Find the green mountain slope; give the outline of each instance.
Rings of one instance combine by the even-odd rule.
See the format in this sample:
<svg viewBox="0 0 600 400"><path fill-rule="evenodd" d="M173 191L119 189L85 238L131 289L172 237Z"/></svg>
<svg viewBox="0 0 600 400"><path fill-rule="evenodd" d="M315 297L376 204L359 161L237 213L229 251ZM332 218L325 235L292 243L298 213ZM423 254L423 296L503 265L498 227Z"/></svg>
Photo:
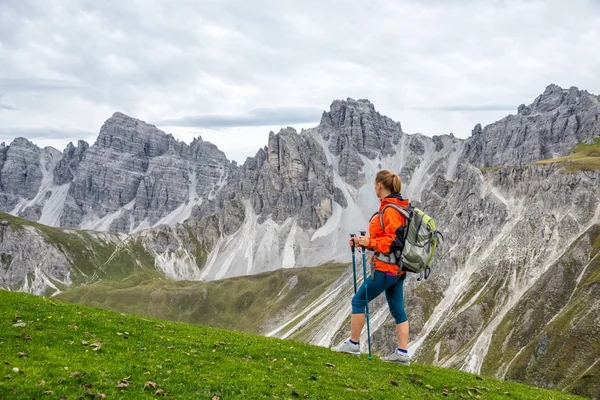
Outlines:
<svg viewBox="0 0 600 400"><path fill-rule="evenodd" d="M179 399L325 398L340 399L448 398L527 399L569 399L573 396L446 369L414 365L408 368L362 357L358 358L332 352L328 349L287 341L175 322L169 322L86 307L20 293L0 291L0 360L0 398L20 399L43 398L109 398L130 399L153 398L161 395Z"/></svg>
<svg viewBox="0 0 600 400"><path fill-rule="evenodd" d="M590 144L578 143L570 155L547 160L538 161L536 164L561 164L564 168L565 172L575 173L588 170L596 170L600 169L600 138L596 138L593 143Z"/></svg>
<svg viewBox="0 0 600 400"><path fill-rule="evenodd" d="M56 296L61 300L123 312L152 316L157 318L204 324L213 327L238 330L254 333L264 333L310 304L324 292L348 268L348 264L331 264L312 268L281 269L276 271L253 275L206 282L159 280L150 280L139 283L121 282L107 280L90 285L70 289Z"/></svg>
<svg viewBox="0 0 600 400"><path fill-rule="evenodd" d="M43 274L43 279L51 282L54 286L42 285L40 290L34 291L39 294L51 295L69 287L95 282L101 279L138 282L145 279L161 279L166 277L155 268L154 258L138 240L126 240L126 236L115 233L98 232L50 227L4 213L0 213L0 218L2 222L0 244L0 265L8 282L4 284L5 288L13 290L23 290L23 283L27 287L33 286L40 278L37 273ZM50 272L56 269L63 271L63 275L70 277L70 285L55 279ZM46 256L40 272L35 267L33 259L38 253ZM23 282L13 277L24 276Z"/></svg>

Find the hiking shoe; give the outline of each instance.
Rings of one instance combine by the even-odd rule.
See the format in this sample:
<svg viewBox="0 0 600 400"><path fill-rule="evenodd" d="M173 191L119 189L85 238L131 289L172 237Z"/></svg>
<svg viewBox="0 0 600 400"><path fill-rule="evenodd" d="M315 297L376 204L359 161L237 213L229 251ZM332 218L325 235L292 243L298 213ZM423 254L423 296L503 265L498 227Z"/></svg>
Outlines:
<svg viewBox="0 0 600 400"><path fill-rule="evenodd" d="M397 353L399 352L394 351L393 353L388 356L383 357L382 359L383 361L392 362L407 366L410 366L410 356L403 354Z"/></svg>
<svg viewBox="0 0 600 400"><path fill-rule="evenodd" d="M338 346L332 349L333 350L337 352L350 354L356 356L360 356L360 348L359 344L355 344L351 343L348 339Z"/></svg>

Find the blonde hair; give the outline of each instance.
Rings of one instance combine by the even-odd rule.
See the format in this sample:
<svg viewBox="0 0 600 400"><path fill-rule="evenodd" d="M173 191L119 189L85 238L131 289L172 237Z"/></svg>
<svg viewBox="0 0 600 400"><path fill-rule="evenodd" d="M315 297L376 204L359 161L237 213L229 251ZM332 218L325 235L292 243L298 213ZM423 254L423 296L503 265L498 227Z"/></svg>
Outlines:
<svg viewBox="0 0 600 400"><path fill-rule="evenodd" d="M401 192L401 181L399 176L391 171L387 170L382 170L377 173L375 180L376 183L381 183L384 188L388 190L393 194L397 194Z"/></svg>

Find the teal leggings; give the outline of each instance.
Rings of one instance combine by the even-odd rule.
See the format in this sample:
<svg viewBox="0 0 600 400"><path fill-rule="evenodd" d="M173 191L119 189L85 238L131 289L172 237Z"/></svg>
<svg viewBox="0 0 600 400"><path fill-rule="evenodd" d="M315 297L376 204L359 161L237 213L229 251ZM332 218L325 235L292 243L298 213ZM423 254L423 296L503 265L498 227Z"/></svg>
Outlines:
<svg viewBox="0 0 600 400"><path fill-rule="evenodd" d="M405 310L404 303L403 286L404 280L406 275L396 276L390 276L383 272L375 270L373 275L367 278L368 284L367 294L369 302L385 291L386 297L390 311L397 325L408 320ZM364 314L366 305L365 298L365 286L363 282L356 294L352 297L352 314Z"/></svg>

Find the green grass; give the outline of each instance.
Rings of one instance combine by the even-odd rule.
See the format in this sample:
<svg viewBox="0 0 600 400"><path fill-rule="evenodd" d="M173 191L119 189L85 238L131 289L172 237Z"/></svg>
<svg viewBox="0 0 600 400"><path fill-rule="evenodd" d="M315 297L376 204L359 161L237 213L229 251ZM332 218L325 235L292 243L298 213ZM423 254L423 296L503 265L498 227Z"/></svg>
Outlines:
<svg viewBox="0 0 600 400"><path fill-rule="evenodd" d="M184 322L199 323L219 328L233 329L254 333L263 333L269 329L265 324L270 320L284 320L283 316L301 310L317 298L348 268L347 264L334 263L317 267L307 268L282 269L260 274L205 282L189 281L149 280L138 282L101 281L95 284L68 289L56 297L62 300L122 312L127 312ZM291 290L286 286L294 275L297 279L297 283Z"/></svg>
<svg viewBox="0 0 600 400"><path fill-rule="evenodd" d="M539 161L535 164L552 164L557 163L564 166L564 171L568 173L576 173L581 171L600 170L600 138L596 138L592 144L586 144L580 143L575 147L570 155L552 159Z"/></svg>
<svg viewBox="0 0 600 400"><path fill-rule="evenodd" d="M600 235L598 235L595 239L593 244L591 256L592 257L596 256L599 252L600 254Z"/></svg>
<svg viewBox="0 0 600 400"><path fill-rule="evenodd" d="M413 291L412 296L419 298L423 305L423 318L426 322L431 316L436 307L443 298L443 292L437 287L433 285L417 285Z"/></svg>
<svg viewBox="0 0 600 400"><path fill-rule="evenodd" d="M148 279L160 279L165 277L154 268L154 259L139 242L129 240L126 244L121 246L119 238L116 234L49 227L41 224L0 212L0 220L9 222L8 228L16 232L27 227L37 230L48 244L54 247L63 253L69 261L72 272L70 276L74 285L87 284L102 279L108 279L118 281L129 279L139 280ZM4 253L0 258L0 265L7 269L10 265L10 255ZM60 289L64 289L64 285L56 284Z"/></svg>
<svg viewBox="0 0 600 400"><path fill-rule="evenodd" d="M157 389L174 399L252 399L259 398L358 399L433 398L538 399L574 399L574 396L478 376L454 370L418 365L406 367L382 362L376 358L369 361L364 355L360 358L335 353L327 349L296 342L287 341L175 322L169 322L86 307L20 293L0 291L0 398L14 399L51 398L105 398L133 399L156 398ZM18 321L26 322L25 328L12 326ZM101 345L95 352L92 343Z"/></svg>

